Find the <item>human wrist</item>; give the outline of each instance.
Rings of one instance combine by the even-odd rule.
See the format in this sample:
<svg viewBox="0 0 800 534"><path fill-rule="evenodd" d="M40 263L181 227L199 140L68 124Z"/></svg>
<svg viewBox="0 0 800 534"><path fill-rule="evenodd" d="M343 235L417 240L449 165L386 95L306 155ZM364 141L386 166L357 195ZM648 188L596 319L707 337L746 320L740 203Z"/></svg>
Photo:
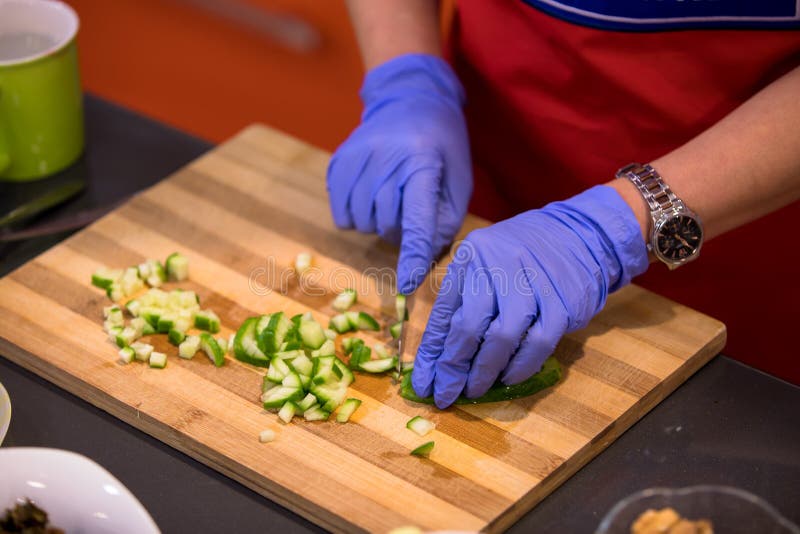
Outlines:
<svg viewBox="0 0 800 534"><path fill-rule="evenodd" d="M404 54L393 58L375 67L366 73L360 93L361 98L367 108L373 102L391 97L403 97L427 95L442 99L457 107L463 106L465 98L464 89L450 65L440 57L428 54Z"/></svg>

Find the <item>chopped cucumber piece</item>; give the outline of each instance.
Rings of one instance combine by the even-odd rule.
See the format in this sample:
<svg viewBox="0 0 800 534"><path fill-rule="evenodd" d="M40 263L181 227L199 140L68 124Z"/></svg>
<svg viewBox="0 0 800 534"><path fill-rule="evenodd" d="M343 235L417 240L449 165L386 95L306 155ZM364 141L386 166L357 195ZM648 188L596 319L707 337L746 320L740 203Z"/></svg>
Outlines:
<svg viewBox="0 0 800 534"><path fill-rule="evenodd" d="M284 312L278 312L271 315L268 325L260 333L258 339L258 345L261 351L265 354L269 354L277 352L281 350L281 346L287 334L294 324L285 316Z"/></svg>
<svg viewBox="0 0 800 534"><path fill-rule="evenodd" d="M306 392L310 387L311 381L311 379L309 375L299 374L298 372L298 376L300 380L301 384L301 385Z"/></svg>
<svg viewBox="0 0 800 534"><path fill-rule="evenodd" d="M335 345L333 341L327 339L318 349L311 352L311 357L330 356L335 356Z"/></svg>
<svg viewBox="0 0 800 534"><path fill-rule="evenodd" d="M103 315L105 319L112 319L117 316L121 319L123 319L122 311L119 305L113 304L114 305L107 306L103 308Z"/></svg>
<svg viewBox="0 0 800 534"><path fill-rule="evenodd" d="M408 313L406 300L406 295L398 294L395 301L396 315L397 321L404 321L408 320Z"/></svg>
<svg viewBox="0 0 800 534"><path fill-rule="evenodd" d="M137 338L137 333L135 329L129 326L127 326L117 333L115 340L116 344L121 348L129 345L134 342Z"/></svg>
<svg viewBox="0 0 800 534"><path fill-rule="evenodd" d="M330 319L329 328L340 334L346 333L354 329L355 327L351 325L351 324L347 316L343 313L334 316Z"/></svg>
<svg viewBox="0 0 800 534"><path fill-rule="evenodd" d="M136 360L139 361L148 361L154 349L152 345L144 343L139 342L131 343L131 347L134 351Z"/></svg>
<svg viewBox="0 0 800 534"><path fill-rule="evenodd" d="M107 296L113 301L120 301L125 297L125 293L122 286L119 282L112 282L106 289Z"/></svg>
<svg viewBox="0 0 800 534"><path fill-rule="evenodd" d="M338 335L337 332L329 328L323 330L327 339L334 341Z"/></svg>
<svg viewBox="0 0 800 534"><path fill-rule="evenodd" d="M395 368L397 360L396 357L388 357L390 358L385 358L367 361L361 361L359 364L358 369L369 373L380 373L389 371Z"/></svg>
<svg viewBox="0 0 800 534"><path fill-rule="evenodd" d="M302 383L299 376L296 372L290 371L283 379L280 384L285 387L293 387L302 388Z"/></svg>
<svg viewBox="0 0 800 534"><path fill-rule="evenodd" d="M142 335L152 335L157 333L156 329L150 324L150 323L146 322L143 324L142 331Z"/></svg>
<svg viewBox="0 0 800 534"><path fill-rule="evenodd" d="M137 317L139 316L139 311L141 307L141 302L136 299L132 299L127 302L125 306L127 310L132 316Z"/></svg>
<svg viewBox="0 0 800 534"><path fill-rule="evenodd" d="M313 369L313 362L304 354L302 354L293 359L288 363L291 368L299 374L309 376L311 376Z"/></svg>
<svg viewBox="0 0 800 534"><path fill-rule="evenodd" d="M375 353L378 358L388 358L393 356L389 352L388 348L382 343L377 343L372 347Z"/></svg>
<svg viewBox="0 0 800 534"><path fill-rule="evenodd" d="M294 264L294 268L298 275L301 275L311 267L312 258L310 253L306 252L300 252L296 257Z"/></svg>
<svg viewBox="0 0 800 534"><path fill-rule="evenodd" d="M135 357L135 353L134 349L129 346L121 348L118 354L122 363L128 364L132 362Z"/></svg>
<svg viewBox="0 0 800 534"><path fill-rule="evenodd" d="M328 419L330 415L330 412L323 409L320 406L316 405L310 408L304 412L303 417L308 421L323 421Z"/></svg>
<svg viewBox="0 0 800 534"><path fill-rule="evenodd" d="M350 326L350 329L355 330L359 329L359 312L353 311L348 311L343 313L345 317L346 317Z"/></svg>
<svg viewBox="0 0 800 534"><path fill-rule="evenodd" d="M122 270L116 269L110 269L105 267L101 267L92 274L91 281L92 285L106 290L115 282L120 279L123 273Z"/></svg>
<svg viewBox="0 0 800 534"><path fill-rule="evenodd" d="M415 416L407 422L406 427L414 432L420 436L424 436L435 428L435 424L432 422L420 416Z"/></svg>
<svg viewBox="0 0 800 534"><path fill-rule="evenodd" d="M178 346L186 339L186 334L183 332L174 328L169 330L168 335L168 341L173 345Z"/></svg>
<svg viewBox="0 0 800 534"><path fill-rule="evenodd" d="M303 390L299 387L288 387L280 386L271 389L264 393L263 393L261 398L264 408L269 409L282 407L286 402L300 400L303 395Z"/></svg>
<svg viewBox="0 0 800 534"><path fill-rule="evenodd" d="M158 308L147 306L149 307L141 307L139 317L143 318L149 324L154 328L157 328L161 313L160 309Z"/></svg>
<svg viewBox="0 0 800 534"><path fill-rule="evenodd" d="M311 376L315 384L322 384L327 383L333 380L333 370L335 357L318 357L313 360L314 364Z"/></svg>
<svg viewBox="0 0 800 534"><path fill-rule="evenodd" d="M157 352L153 351L150 355L149 362L149 366L152 368L164 368L167 363L167 356L165 353Z"/></svg>
<svg viewBox="0 0 800 534"><path fill-rule="evenodd" d="M166 268L166 273L169 279L173 281L182 281L188 279L188 259L176 251L168 256L165 262Z"/></svg>
<svg viewBox="0 0 800 534"><path fill-rule="evenodd" d="M178 350L179 350L178 354L181 358L186 359L192 359L200 348L201 341L200 336L192 335L188 335L180 344Z"/></svg>
<svg viewBox="0 0 800 534"><path fill-rule="evenodd" d="M416 456L427 457L432 451L434 447L435 441L430 441L412 450L410 454Z"/></svg>
<svg viewBox="0 0 800 534"><path fill-rule="evenodd" d="M264 367L269 366L269 358L260 350L256 341L256 326L264 319L260 317L252 317L245 320L235 335L233 343L233 350L235 358L241 361L254 365Z"/></svg>
<svg viewBox="0 0 800 534"><path fill-rule="evenodd" d="M158 333L168 333L174 327L177 316L171 313L166 313L161 315L160 315L156 325L156 329Z"/></svg>
<svg viewBox="0 0 800 534"><path fill-rule="evenodd" d="M287 424L290 423L295 414L297 410L297 405L293 402L289 401L284 403L278 413L278 416L280 420Z"/></svg>
<svg viewBox="0 0 800 534"><path fill-rule="evenodd" d="M299 330L299 334L302 341L305 346L310 349L319 349L327 339L321 325L312 319L301 319Z"/></svg>
<svg viewBox="0 0 800 534"><path fill-rule="evenodd" d="M220 337L216 338L217 343L223 352L223 353L227 353L228 344L228 340L224 338Z"/></svg>
<svg viewBox="0 0 800 534"><path fill-rule="evenodd" d="M259 434L259 440L261 443L265 443L274 441L276 435L274 431L270 429L264 429Z"/></svg>
<svg viewBox="0 0 800 534"><path fill-rule="evenodd" d="M302 350L296 349L298 350L293 350L277 352L273 355L283 360L292 360L300 356L305 356L305 352Z"/></svg>
<svg viewBox="0 0 800 534"><path fill-rule="evenodd" d="M302 400L297 403L298 411L304 412L314 405L318 403L318 399L311 393L308 393Z"/></svg>
<svg viewBox="0 0 800 534"><path fill-rule="evenodd" d="M397 339L401 337L403 325L403 321L399 321L391 325L389 329L391 335L393 339Z"/></svg>
<svg viewBox="0 0 800 534"><path fill-rule="evenodd" d="M139 278L138 271L135 267L131 267L124 270L122 277L119 279L119 283L125 296L130 296L144 289L144 282Z"/></svg>
<svg viewBox="0 0 800 534"><path fill-rule="evenodd" d="M268 371L266 376L270 380L278 383L282 382L284 378L292 372L285 360L278 357L274 356L270 362Z"/></svg>
<svg viewBox="0 0 800 534"><path fill-rule="evenodd" d="M346 289L334 298L332 306L335 310L342 312L347 311L352 305L356 303L357 299L357 292L353 289Z"/></svg>
<svg viewBox="0 0 800 534"><path fill-rule="evenodd" d="M363 330L380 331L380 326L376 319L369 314L365 312L359 312L357 320L357 328Z"/></svg>
<svg viewBox="0 0 800 534"><path fill-rule="evenodd" d="M360 369L362 364L371 361L371 349L364 344L362 340L357 340L358 343L354 342L352 348L349 364L350 369Z"/></svg>
<svg viewBox="0 0 800 534"><path fill-rule="evenodd" d="M361 404L362 401L360 399L352 398L347 398L341 406L337 414L336 420L340 423L346 423L350 418L355 411Z"/></svg>
<svg viewBox="0 0 800 534"><path fill-rule="evenodd" d="M218 333L220 329L220 321L217 315L211 310L201 310L196 312L194 322L194 326L199 329L207 331L211 333Z"/></svg>
<svg viewBox="0 0 800 534"><path fill-rule="evenodd" d="M224 355L225 353L211 334L204 332L199 335L200 341L200 347L206 354L216 367L221 367L225 361Z"/></svg>
<svg viewBox="0 0 800 534"><path fill-rule="evenodd" d="M265 375L262 380L262 394L265 393L271 389L272 389L279 386L279 384L269 380Z"/></svg>
<svg viewBox="0 0 800 534"><path fill-rule="evenodd" d="M145 334L145 330L149 325L143 318L137 317L129 321L129 326L135 330L137 338L141 337Z"/></svg>

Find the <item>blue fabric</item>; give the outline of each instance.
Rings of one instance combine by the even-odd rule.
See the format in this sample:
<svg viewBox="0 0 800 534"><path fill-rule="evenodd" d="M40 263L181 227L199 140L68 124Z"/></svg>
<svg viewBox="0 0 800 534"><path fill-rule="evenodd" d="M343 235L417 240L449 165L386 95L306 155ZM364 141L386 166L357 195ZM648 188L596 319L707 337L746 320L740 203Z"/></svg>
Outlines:
<svg viewBox="0 0 800 534"><path fill-rule="evenodd" d="M360 94L365 106L361 123L333 155L327 174L327 187L334 221L340 228L354 228L361 232L376 233L388 241L401 246L397 270L398 290L403 293L411 293L425 277L435 256L453 239L463 222L473 187L468 138L463 112L464 90L450 66L442 59L426 55L410 54L397 57L367 72Z"/></svg>
<svg viewBox="0 0 800 534"><path fill-rule="evenodd" d="M715 28L788 29L800 29L800 16L796 0L601 0L523 0L528 4L559 18L575 23L607 30L644 31Z"/></svg>
<svg viewBox="0 0 800 534"><path fill-rule="evenodd" d="M564 334L584 327L603 307L609 293L625 285L648 268L646 246L633 211L612 187L596 186L565 201L553 203L470 233L459 246L449 267L431 314L416 357L412 383L418 395L426 397L432 394L438 407L446 408L463 392L470 397L481 396L499 378L506 384L519 383L538 371Z"/></svg>

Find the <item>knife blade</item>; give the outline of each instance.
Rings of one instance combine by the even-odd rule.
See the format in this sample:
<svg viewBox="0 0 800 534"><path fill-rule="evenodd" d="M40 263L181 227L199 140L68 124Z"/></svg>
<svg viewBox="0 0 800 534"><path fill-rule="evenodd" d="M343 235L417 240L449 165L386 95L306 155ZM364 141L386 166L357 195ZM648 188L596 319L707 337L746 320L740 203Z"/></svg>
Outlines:
<svg viewBox="0 0 800 534"><path fill-rule="evenodd" d="M20 223L46 210L64 202L84 189L87 184L81 180L79 181L71 181L54 188L16 207L7 213L0 216L0 228L6 228Z"/></svg>
<svg viewBox="0 0 800 534"><path fill-rule="evenodd" d="M403 295L405 300L403 314L398 316L398 321L400 321L400 330L399 335L388 344L394 347L397 355L396 370L397 374L401 377L404 360L403 358L405 349L406 337L408 329L406 324L411 310L413 299L413 294Z"/></svg>

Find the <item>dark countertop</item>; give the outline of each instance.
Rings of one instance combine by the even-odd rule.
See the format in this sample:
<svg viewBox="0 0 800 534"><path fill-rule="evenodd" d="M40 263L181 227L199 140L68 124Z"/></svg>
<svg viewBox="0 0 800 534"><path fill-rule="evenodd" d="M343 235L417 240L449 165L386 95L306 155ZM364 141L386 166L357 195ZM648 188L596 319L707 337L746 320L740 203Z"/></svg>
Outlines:
<svg viewBox="0 0 800 534"><path fill-rule="evenodd" d="M655 486L678 487L699 484L724 484L744 488L763 497L793 522L800 523L800 389L719 355L607 449L519 521L508 532L592 532L606 512L620 499L640 489ZM140 500L164 532L223 532L234 524L239 531L316 532L321 530L302 518L1 357L0 380L9 392L13 408L11 426L3 446L36 446L62 448L89 456L121 480ZM52 216L119 199L164 177L210 148L209 144L96 98L86 97L88 148L85 160L68 172L86 175L90 184L86 191ZM4 274L65 237L61 235L0 246L0 274Z"/></svg>

